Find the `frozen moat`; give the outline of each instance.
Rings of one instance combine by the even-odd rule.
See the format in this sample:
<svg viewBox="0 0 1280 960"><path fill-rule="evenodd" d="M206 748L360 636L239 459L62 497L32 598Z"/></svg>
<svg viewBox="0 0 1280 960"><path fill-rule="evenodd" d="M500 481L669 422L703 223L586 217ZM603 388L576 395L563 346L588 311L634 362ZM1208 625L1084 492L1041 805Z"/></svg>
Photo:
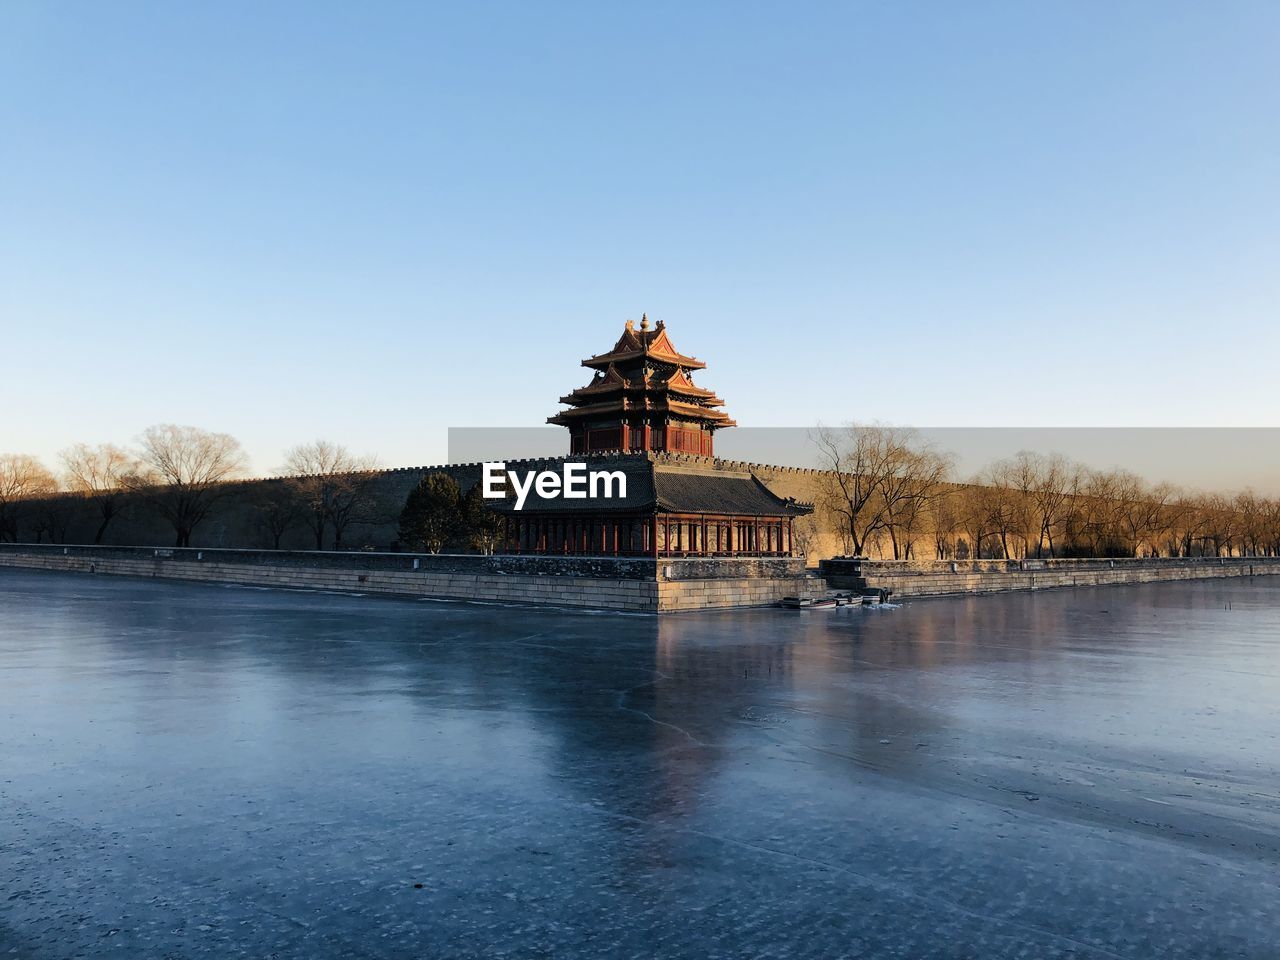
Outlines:
<svg viewBox="0 0 1280 960"><path fill-rule="evenodd" d="M0 958L790 957L1001 958L1280 958L1280 582L1217 581L919 602L895 611L739 611L655 618L405 601L0 571Z"/></svg>

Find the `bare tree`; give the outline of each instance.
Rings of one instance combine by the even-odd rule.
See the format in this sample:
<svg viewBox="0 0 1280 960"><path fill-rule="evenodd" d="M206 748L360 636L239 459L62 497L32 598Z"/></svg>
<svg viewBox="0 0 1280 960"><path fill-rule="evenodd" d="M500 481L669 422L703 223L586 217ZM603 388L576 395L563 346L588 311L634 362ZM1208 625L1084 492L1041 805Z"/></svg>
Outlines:
<svg viewBox="0 0 1280 960"><path fill-rule="evenodd" d="M1017 519L1020 523L1019 537L1024 540L1024 552L1030 555L1033 542L1036 556L1042 557L1047 546L1050 557L1054 555L1054 533L1065 518L1073 495L1078 491L1082 477L1082 468L1058 454L1044 455L1029 451L1021 451L1012 458L997 462L987 472L992 481L1016 492L1021 502L1017 505Z"/></svg>
<svg viewBox="0 0 1280 960"><path fill-rule="evenodd" d="M374 457L352 455L344 446L324 439L292 448L287 454L283 472L289 475L286 481L303 507L303 518L314 537L316 550L323 550L326 529L331 526L334 532L333 549L341 549L344 531L354 522L365 519L365 514L373 505L372 489L377 463Z"/></svg>
<svg viewBox="0 0 1280 960"><path fill-rule="evenodd" d="M1028 500L1015 484L1017 479L1008 472L1007 462L998 462L989 466L973 480L973 491L970 496L969 522L977 537L976 544L981 546L981 533L985 531L997 539L1000 557L1013 559L1017 553L1011 543L1021 539L1024 555L1026 547L1026 531L1028 524Z"/></svg>
<svg viewBox="0 0 1280 960"><path fill-rule="evenodd" d="M1270 556L1280 556L1280 498L1268 498L1262 502L1263 543L1264 547L1263 555Z"/></svg>
<svg viewBox="0 0 1280 960"><path fill-rule="evenodd" d="M913 551L913 543L919 524L929 503L942 495L944 482L952 467L952 459L935 451L930 445L921 443L910 433L900 430L898 441L900 448L896 454L896 461L881 479L880 490L885 512L885 527L889 535L894 559L910 559Z"/></svg>
<svg viewBox="0 0 1280 960"><path fill-rule="evenodd" d="M1235 542L1240 530L1239 517L1233 508L1232 501L1221 494L1212 494L1205 498L1203 508L1206 514L1206 525L1205 532L1207 541L1212 544L1213 556L1233 556Z"/></svg>
<svg viewBox="0 0 1280 960"><path fill-rule="evenodd" d="M293 491L283 482L274 480L264 482L255 491L250 503L255 528L271 549L280 550L283 536L302 520L302 509Z"/></svg>
<svg viewBox="0 0 1280 960"><path fill-rule="evenodd" d="M50 543L65 543L72 512L72 501L55 493L53 495L41 497L29 503L29 528L33 531L36 544L42 543L47 534Z"/></svg>
<svg viewBox="0 0 1280 960"><path fill-rule="evenodd" d="M1122 550L1129 556L1137 556L1146 538L1150 513L1147 503L1149 492L1148 485L1141 477L1127 470L1114 469L1107 476L1109 492L1106 505L1100 505L1107 513L1109 524L1107 538L1116 552Z"/></svg>
<svg viewBox="0 0 1280 960"><path fill-rule="evenodd" d="M1139 480L1139 495L1121 505L1127 535L1132 544L1134 557L1142 556L1144 546L1149 556L1159 556L1161 542L1166 536L1170 519L1168 506L1175 494L1174 488L1168 483L1161 483L1153 486Z"/></svg>
<svg viewBox="0 0 1280 960"><path fill-rule="evenodd" d="M1207 549L1208 532L1212 524L1212 516L1208 498L1202 494L1188 493L1180 496L1174 501L1173 508L1176 512L1178 535L1181 555L1187 557L1193 556L1198 548L1202 555Z"/></svg>
<svg viewBox="0 0 1280 960"><path fill-rule="evenodd" d="M1030 551L1032 535L1038 534L1040 526L1034 504L1033 494L1041 479L1036 459L1024 452L1010 459L998 461L988 467L977 481L992 488L988 498L990 506L989 520L999 538L1004 556L1011 559L1016 555L1010 544L1013 539L1021 542L1021 555L1025 557Z"/></svg>
<svg viewBox="0 0 1280 960"><path fill-rule="evenodd" d="M139 472L139 464L136 459L125 450L110 444L104 444L93 447L80 443L61 452L60 456L63 466L64 484L67 490L81 495L97 508L99 522L93 542L100 545L111 522L120 512L126 491L126 480Z"/></svg>
<svg viewBox="0 0 1280 960"><path fill-rule="evenodd" d="M952 487L943 491L930 503L936 560L943 560L955 557L957 546L955 536L960 526L958 511L958 504L962 494L962 488Z"/></svg>
<svg viewBox="0 0 1280 960"><path fill-rule="evenodd" d="M1118 479L1115 472L1097 471L1085 471L1079 494L1073 499L1069 530L1070 538L1088 556L1101 557L1126 552L1120 543L1120 520L1116 508Z"/></svg>
<svg viewBox="0 0 1280 960"><path fill-rule="evenodd" d="M991 517L993 512L992 495L990 489L975 479L960 489L955 498L957 527L965 533L967 538L966 548L968 556L964 559L978 560L982 559L983 544L991 533Z"/></svg>
<svg viewBox="0 0 1280 960"><path fill-rule="evenodd" d="M175 529L177 547L187 547L197 526L206 519L217 501L227 493L227 482L243 475L248 463L239 442L228 434L210 432L195 427L164 424L149 427L140 437L138 458L142 466L137 473L126 478L126 486L149 501Z"/></svg>
<svg viewBox="0 0 1280 960"><path fill-rule="evenodd" d="M902 550L898 535L903 529L898 519L906 514L916 515L920 507L939 492L941 482L949 468L949 460L922 443L913 430L885 426L853 424L839 432L820 427L811 437L830 469L822 474L819 496L825 510L837 518L853 555L862 555L873 540L883 533L889 534L895 557L899 557Z"/></svg>
<svg viewBox="0 0 1280 960"><path fill-rule="evenodd" d="M25 501L53 494L57 489L56 477L36 458L25 454L0 454L0 541L18 542L18 518Z"/></svg>
<svg viewBox="0 0 1280 960"><path fill-rule="evenodd" d="M795 553L800 556L808 556L814 549L819 540L818 518L814 514L794 518L792 532L792 546Z"/></svg>

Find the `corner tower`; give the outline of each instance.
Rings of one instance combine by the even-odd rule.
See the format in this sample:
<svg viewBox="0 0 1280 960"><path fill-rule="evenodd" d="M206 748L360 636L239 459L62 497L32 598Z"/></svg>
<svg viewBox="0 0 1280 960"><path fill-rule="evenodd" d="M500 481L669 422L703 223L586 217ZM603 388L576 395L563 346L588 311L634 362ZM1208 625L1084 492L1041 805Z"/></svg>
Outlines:
<svg viewBox="0 0 1280 960"><path fill-rule="evenodd" d="M703 362L679 353L671 343L662 320L651 326L646 314L637 329L633 321L627 320L623 334L610 351L582 360L582 365L596 371L590 383L559 399L570 408L548 418L547 422L569 428L572 455L602 451L668 451L713 457L713 432L737 424L718 408L724 404L713 392L693 384L692 372L706 368Z"/></svg>

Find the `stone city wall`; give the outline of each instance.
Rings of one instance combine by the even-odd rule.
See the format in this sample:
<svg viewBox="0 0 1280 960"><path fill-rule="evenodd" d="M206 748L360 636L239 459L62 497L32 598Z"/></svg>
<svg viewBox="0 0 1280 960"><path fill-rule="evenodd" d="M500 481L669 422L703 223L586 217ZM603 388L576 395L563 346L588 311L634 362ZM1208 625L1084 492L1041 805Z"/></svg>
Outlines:
<svg viewBox="0 0 1280 960"><path fill-rule="evenodd" d="M464 491L480 481L483 466L479 462L375 470L366 504L359 519L344 532L345 547L387 550L398 540L398 518L409 492L427 473L449 473ZM228 482L225 493L191 538L193 546L230 549L271 548L274 542L262 523L261 505L280 493L287 481L279 477ZM18 539L24 542L93 543L101 519L93 503L78 495L62 494L52 497L24 502L18 511ZM678 454L649 454L654 461L707 471L752 472L777 495L810 503L815 498L820 470L763 465ZM173 543L174 531L150 504L135 494L123 494L119 513L109 526L103 539L103 545L142 546ZM510 469L551 469L565 460L590 462L594 468L608 469L611 462L634 455L596 454L554 458L537 458L506 461ZM285 550L315 550L314 535L298 520L284 533L279 546ZM839 537L824 535L812 538L810 562L840 552ZM331 527L325 534L325 548L330 548L333 535ZM803 527L809 522L803 518L796 522Z"/></svg>
<svg viewBox="0 0 1280 960"><path fill-rule="evenodd" d="M480 481L482 466L479 462L425 467L410 467L376 471L364 517L344 532L344 547L382 551L393 549L398 538L398 517L409 492L427 473L442 472L452 475L464 491ZM286 483L284 479L272 478L228 483L226 495L192 537L193 544L204 547L240 549L272 546L272 538L263 528L260 505ZM92 503L70 494L22 503L17 533L22 541L53 540L59 543L92 543L99 520ZM751 472L777 496L809 503L818 500L827 471L666 453L647 454L654 461L698 471ZM109 527L103 544L148 546L173 542L174 531L145 501L126 495L122 513ZM806 550L809 567L848 549L838 533L836 520L819 507L815 515L795 519L796 542ZM511 469L548 469L565 460L586 461L603 470L625 455L595 454L578 456L507 461ZM315 549L314 536L299 523L286 532L279 545L285 550L308 551ZM55 504L60 526L56 532L34 526L44 504ZM934 554L931 534L923 531L915 536L916 556ZM867 553L879 559L890 553L888 542L872 542ZM897 569L917 575L916 561ZM325 548L332 546L331 528L326 534ZM1006 561L982 561L999 565Z"/></svg>

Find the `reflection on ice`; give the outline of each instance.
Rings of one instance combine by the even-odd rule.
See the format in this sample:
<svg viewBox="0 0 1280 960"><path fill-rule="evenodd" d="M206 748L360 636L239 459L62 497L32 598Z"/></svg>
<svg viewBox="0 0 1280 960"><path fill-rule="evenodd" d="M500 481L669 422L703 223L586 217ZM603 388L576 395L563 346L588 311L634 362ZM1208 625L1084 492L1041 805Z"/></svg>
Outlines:
<svg viewBox="0 0 1280 960"><path fill-rule="evenodd" d="M0 951L25 956L541 956L1274 957L1279 955L1280 727L1272 708L1280 689L1280 583L1223 581L910 603L895 610L801 613L770 609L653 618L4 572L0 587L0 850Z"/></svg>

